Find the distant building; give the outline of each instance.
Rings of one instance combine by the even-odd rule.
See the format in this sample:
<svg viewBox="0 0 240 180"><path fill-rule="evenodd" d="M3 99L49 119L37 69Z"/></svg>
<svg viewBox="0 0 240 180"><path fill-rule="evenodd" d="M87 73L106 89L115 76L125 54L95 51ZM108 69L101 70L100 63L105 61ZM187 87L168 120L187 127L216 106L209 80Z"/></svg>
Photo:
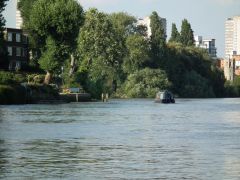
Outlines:
<svg viewBox="0 0 240 180"><path fill-rule="evenodd" d="M235 61L232 59L226 59L228 60L224 60L224 73L226 80L231 81L233 81L235 76Z"/></svg>
<svg viewBox="0 0 240 180"><path fill-rule="evenodd" d="M217 59L217 66L224 71L224 69L225 59L221 58L222 59Z"/></svg>
<svg viewBox="0 0 240 180"><path fill-rule="evenodd" d="M9 69L10 70L18 70L27 65L27 64L29 60L28 40L28 38L26 34L20 29L7 28L5 32L6 46L8 51Z"/></svg>
<svg viewBox="0 0 240 180"><path fill-rule="evenodd" d="M240 76L240 55L233 55L233 58L232 58L235 62L235 75Z"/></svg>
<svg viewBox="0 0 240 180"><path fill-rule="evenodd" d="M202 36L196 36L194 37L195 41L195 46L198 47L205 49L206 49L210 56L210 57L215 58L217 58L217 50L215 46L215 39L203 39Z"/></svg>
<svg viewBox="0 0 240 180"><path fill-rule="evenodd" d="M23 20L21 16L21 12L19 11L17 7L16 8L16 27L17 29L21 29L22 28ZM20 0L17 0L17 5L19 1Z"/></svg>
<svg viewBox="0 0 240 180"><path fill-rule="evenodd" d="M218 59L217 63L218 64L216 65L224 71L224 73L226 80L233 81L235 77L236 76L240 76L240 55L233 55L232 58L226 59Z"/></svg>
<svg viewBox="0 0 240 180"><path fill-rule="evenodd" d="M226 22L225 23L225 58L227 59L232 58L233 55L237 55L240 54L240 16L236 16L232 18L228 18Z"/></svg>
<svg viewBox="0 0 240 180"><path fill-rule="evenodd" d="M149 16L144 18L139 18L137 22L137 25L143 25L147 27L147 33L148 37L150 37L152 33L151 30L150 23L151 25L151 20ZM162 24L164 31L165 36L167 33L167 20L164 18L160 18L160 20Z"/></svg>

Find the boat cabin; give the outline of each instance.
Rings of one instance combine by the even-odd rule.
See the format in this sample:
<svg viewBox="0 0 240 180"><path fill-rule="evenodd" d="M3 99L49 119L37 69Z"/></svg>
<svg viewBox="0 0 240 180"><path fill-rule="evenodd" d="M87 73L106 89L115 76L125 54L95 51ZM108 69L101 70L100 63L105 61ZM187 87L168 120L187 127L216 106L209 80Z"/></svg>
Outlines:
<svg viewBox="0 0 240 180"><path fill-rule="evenodd" d="M166 103L175 103L175 100L173 95L170 91L166 90L165 91L161 91L156 94L156 97L155 102Z"/></svg>

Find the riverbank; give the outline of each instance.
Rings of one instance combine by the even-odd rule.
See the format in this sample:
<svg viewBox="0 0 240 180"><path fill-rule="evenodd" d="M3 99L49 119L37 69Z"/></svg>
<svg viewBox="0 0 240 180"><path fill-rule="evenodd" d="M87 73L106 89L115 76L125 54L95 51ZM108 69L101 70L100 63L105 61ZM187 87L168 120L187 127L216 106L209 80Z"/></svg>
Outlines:
<svg viewBox="0 0 240 180"><path fill-rule="evenodd" d="M60 97L57 91L57 90L50 86L45 85L27 84L23 84L21 85L0 85L0 104L8 104L6 105L13 104L32 104L37 103L41 101L45 101L50 100L48 101L60 100Z"/></svg>
<svg viewBox="0 0 240 180"><path fill-rule="evenodd" d="M26 103L26 98L25 88L23 86L17 85L14 86L10 85L0 85L0 104L7 104L5 105L13 104L22 104Z"/></svg>
<svg viewBox="0 0 240 180"><path fill-rule="evenodd" d="M71 93L65 94L59 93L57 89L49 85L33 84L23 84L21 85L0 85L0 103L1 105L22 104L57 104L73 102L84 102L91 101L91 95L87 93Z"/></svg>

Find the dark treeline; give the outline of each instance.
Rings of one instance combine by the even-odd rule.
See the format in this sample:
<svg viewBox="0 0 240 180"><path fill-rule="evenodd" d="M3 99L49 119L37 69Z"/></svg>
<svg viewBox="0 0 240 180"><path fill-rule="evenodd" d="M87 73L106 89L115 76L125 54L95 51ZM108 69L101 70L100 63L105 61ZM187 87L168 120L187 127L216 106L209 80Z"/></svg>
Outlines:
<svg viewBox="0 0 240 180"><path fill-rule="evenodd" d="M179 31L174 23L172 27L172 33L169 42L167 42L162 22L157 12L153 12L150 17L151 21L151 35L149 38L147 32L147 27L141 25L137 25L137 19L129 14L123 12L110 14L100 12L96 9L90 9L84 13L82 6L74 0L21 0L18 5L24 21L23 28L29 33L30 45L33 55L30 66L44 70L46 74L44 82L47 84L51 83L52 77L61 75L64 80L64 86L80 86L95 97L99 98L101 93L108 93L113 96L122 97L154 97L158 90L169 89L175 94L181 97L222 97L226 95L225 81L223 72L216 67L213 61L205 50L194 47L193 31L189 22L185 18L182 22L181 30Z"/></svg>
<svg viewBox="0 0 240 180"><path fill-rule="evenodd" d="M8 62L4 60L7 59L7 49L4 44L5 44L4 39L5 22L5 20L3 16L3 12L5 9L6 4L7 0L1 0L0 3L0 67L6 68L8 63Z"/></svg>

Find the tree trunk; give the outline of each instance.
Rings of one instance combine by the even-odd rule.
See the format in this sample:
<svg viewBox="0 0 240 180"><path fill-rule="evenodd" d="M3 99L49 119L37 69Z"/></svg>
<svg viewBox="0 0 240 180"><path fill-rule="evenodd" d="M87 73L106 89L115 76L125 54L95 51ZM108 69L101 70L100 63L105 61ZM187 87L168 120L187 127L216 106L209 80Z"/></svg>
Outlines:
<svg viewBox="0 0 240 180"><path fill-rule="evenodd" d="M69 73L69 77L71 77L73 74L75 70L75 65L76 67L75 63L75 59L72 53L71 58L71 60Z"/></svg>
<svg viewBox="0 0 240 180"><path fill-rule="evenodd" d="M52 79L52 75L48 70L46 76L45 74L44 84L45 84L49 85Z"/></svg>

